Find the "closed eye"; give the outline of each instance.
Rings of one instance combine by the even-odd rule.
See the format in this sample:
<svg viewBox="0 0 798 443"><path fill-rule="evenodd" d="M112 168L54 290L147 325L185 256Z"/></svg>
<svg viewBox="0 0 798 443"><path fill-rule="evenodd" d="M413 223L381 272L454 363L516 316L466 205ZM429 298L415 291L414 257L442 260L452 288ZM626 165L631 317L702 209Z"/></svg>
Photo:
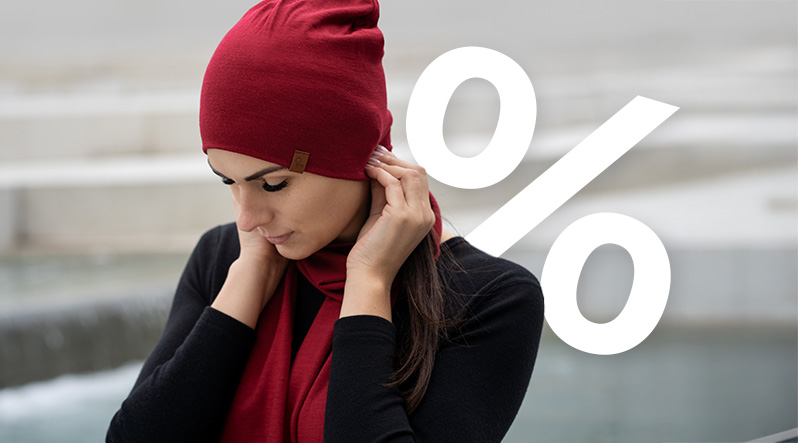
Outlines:
<svg viewBox="0 0 798 443"><path fill-rule="evenodd" d="M276 185L271 185L264 181L263 185L263 189L268 192L276 192L281 190L287 186L287 180L283 180L283 181Z"/></svg>
<svg viewBox="0 0 798 443"><path fill-rule="evenodd" d="M264 181L262 185L263 189L268 192L277 192L281 190L287 186L287 180L283 180L283 181L276 185L271 185ZM233 180L222 176L222 183L229 186L234 184L236 182Z"/></svg>
<svg viewBox="0 0 798 443"><path fill-rule="evenodd" d="M262 177L271 173L288 169L286 166L279 166L270 167L256 173L244 179L248 182L257 180L259 178L263 179ZM284 180L276 185L271 185L264 180L264 182L262 186L265 191L270 192L276 192L286 187L287 185L287 180ZM235 184L235 181L218 172L210 163L210 158L208 164L213 173L220 177L222 180L222 184L229 185Z"/></svg>

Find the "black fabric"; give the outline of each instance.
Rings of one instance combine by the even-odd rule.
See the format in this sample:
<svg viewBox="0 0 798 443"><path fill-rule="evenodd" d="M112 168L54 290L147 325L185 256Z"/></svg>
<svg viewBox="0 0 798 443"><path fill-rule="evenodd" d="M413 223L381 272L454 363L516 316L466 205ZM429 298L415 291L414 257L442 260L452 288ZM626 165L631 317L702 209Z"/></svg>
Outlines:
<svg viewBox="0 0 798 443"><path fill-rule="evenodd" d="M314 319L325 299L326 295L316 288L303 276L301 272L298 272L298 293L303 295L297 298L295 308L295 316L293 324L292 339L292 361L295 358L300 346L311 326Z"/></svg>
<svg viewBox="0 0 798 443"><path fill-rule="evenodd" d="M386 386L394 369L396 348L408 331L408 302L400 295L393 313L393 323L380 317L363 315L339 319L334 326L331 371L325 417L325 442L498 442L505 435L523 400L535 362L543 320L543 298L538 281L529 271L511 262L484 254L458 236L444 243L439 269L448 289L447 300L450 315L460 315L463 320L444 334L426 395L417 410L408 417L398 388ZM145 364L131 392L111 421L106 440L110 442L217 442L228 410L255 339L255 331L209 306L224 283L229 265L238 257L239 245L234 223L215 228L204 235L192 254L178 286L164 334ZM297 303L294 343L300 343L318 309L318 294L302 285L298 296L308 298Z"/></svg>

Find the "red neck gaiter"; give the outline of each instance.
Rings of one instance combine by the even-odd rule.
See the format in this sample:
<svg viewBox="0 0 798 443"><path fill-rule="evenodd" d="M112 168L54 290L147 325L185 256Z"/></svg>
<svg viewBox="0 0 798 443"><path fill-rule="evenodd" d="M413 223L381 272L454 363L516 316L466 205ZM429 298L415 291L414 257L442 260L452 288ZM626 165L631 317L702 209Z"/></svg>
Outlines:
<svg viewBox="0 0 798 443"><path fill-rule="evenodd" d="M340 314L346 276L346 259L354 243L335 243L326 247L305 259L290 263L282 280L259 318L256 342L240 382L224 428L222 443L298 443L323 441L324 417L330 370L333 327ZM296 355L291 362L294 311L297 294L297 272L301 272L313 286L320 290L326 297ZM442 229L439 207L430 193L431 203L437 218L432 231L438 248ZM397 290L402 285L395 282L391 300L396 300Z"/></svg>

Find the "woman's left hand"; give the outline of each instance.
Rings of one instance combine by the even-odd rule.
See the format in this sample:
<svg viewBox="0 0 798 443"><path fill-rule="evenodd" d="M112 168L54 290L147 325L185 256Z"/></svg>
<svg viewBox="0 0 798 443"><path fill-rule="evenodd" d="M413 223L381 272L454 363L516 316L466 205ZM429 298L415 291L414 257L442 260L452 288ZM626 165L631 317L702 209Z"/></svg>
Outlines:
<svg viewBox="0 0 798 443"><path fill-rule="evenodd" d="M394 154L379 145L366 169L366 174L370 178L372 201L369 215L347 260L347 275L362 275L379 279L389 287L404 262L434 225L436 218L431 206L426 171L421 167L399 159Z"/></svg>

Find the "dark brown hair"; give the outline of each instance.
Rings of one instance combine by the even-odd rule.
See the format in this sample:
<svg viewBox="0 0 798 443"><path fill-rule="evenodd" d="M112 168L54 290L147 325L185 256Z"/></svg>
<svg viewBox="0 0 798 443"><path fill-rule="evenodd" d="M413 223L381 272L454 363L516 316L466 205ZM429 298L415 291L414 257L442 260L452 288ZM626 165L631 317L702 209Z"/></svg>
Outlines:
<svg viewBox="0 0 798 443"><path fill-rule="evenodd" d="M428 387L441 335L444 329L456 325L456 321L447 318L444 284L438 272L438 267L435 259L436 244L439 240L437 232L431 231L419 244L404 263L400 271L409 311L409 330L400 347L397 357L397 368L393 375L394 381L388 386L400 386L408 414L413 412L418 406ZM441 246L439 259L452 260L451 252Z"/></svg>

